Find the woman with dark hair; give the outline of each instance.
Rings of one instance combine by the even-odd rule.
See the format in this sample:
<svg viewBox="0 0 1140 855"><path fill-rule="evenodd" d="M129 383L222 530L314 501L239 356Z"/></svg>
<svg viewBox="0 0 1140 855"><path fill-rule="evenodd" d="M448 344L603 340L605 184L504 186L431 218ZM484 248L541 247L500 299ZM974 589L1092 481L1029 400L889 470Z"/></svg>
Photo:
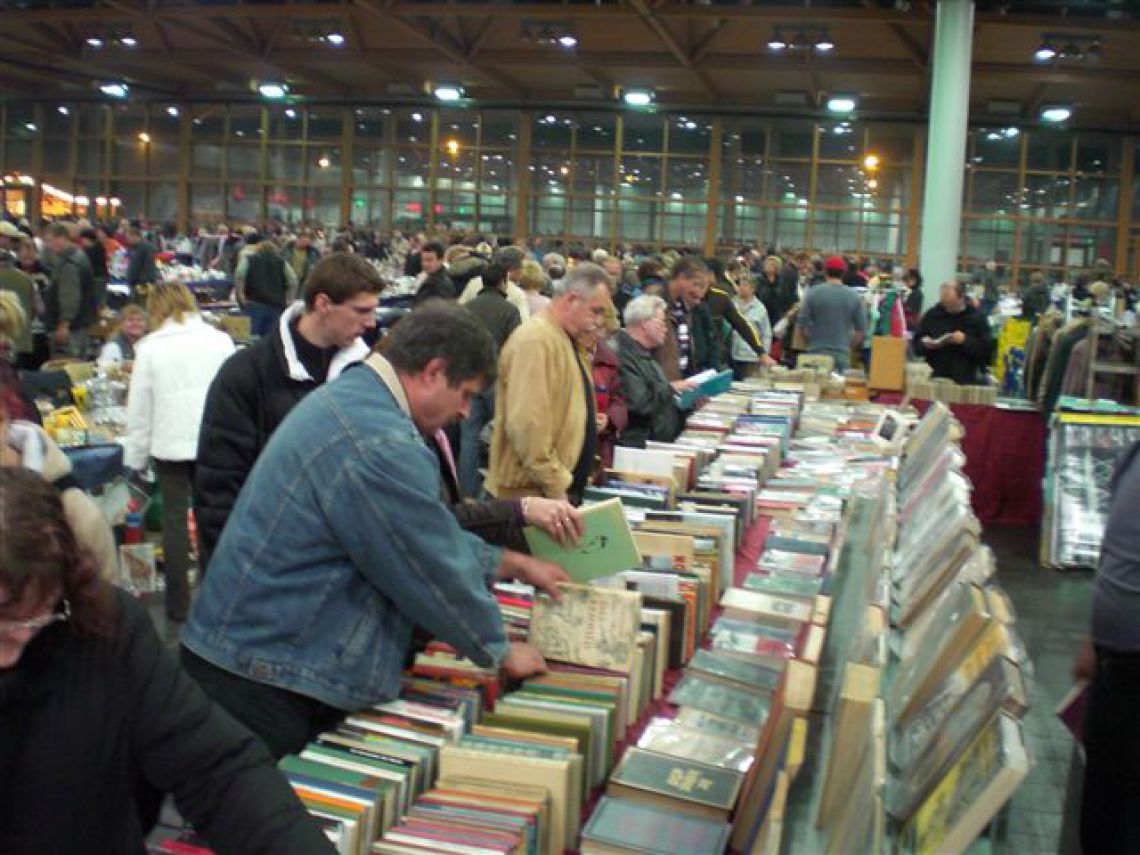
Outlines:
<svg viewBox="0 0 1140 855"><path fill-rule="evenodd" d="M915 331L921 321L923 310L923 277L918 268L910 268L907 273L904 280L908 289L904 302L904 311L907 328Z"/></svg>
<svg viewBox="0 0 1140 855"><path fill-rule="evenodd" d="M0 467L0 778L5 783L0 805L0 852L15 853L144 852L144 831L134 796L144 785L173 793L179 811L218 852L334 852L258 741L211 702L164 650L141 603L98 579L91 558L81 550L65 518L57 491L33 472Z"/></svg>

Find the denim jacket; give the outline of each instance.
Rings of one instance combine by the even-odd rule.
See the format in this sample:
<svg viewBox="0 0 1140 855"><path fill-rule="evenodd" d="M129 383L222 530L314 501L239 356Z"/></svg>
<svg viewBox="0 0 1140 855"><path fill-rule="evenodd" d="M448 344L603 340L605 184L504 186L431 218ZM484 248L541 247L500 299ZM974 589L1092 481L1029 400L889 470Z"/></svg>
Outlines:
<svg viewBox="0 0 1140 855"><path fill-rule="evenodd" d="M502 558L500 550L463 531L439 497L439 464L409 417L405 394L390 364L376 354L306 397L281 424L257 461L225 527L181 642L195 654L239 676L315 698L338 709L355 710L396 697L414 625L420 626L484 667L497 665L509 649L497 604L488 587Z"/></svg>

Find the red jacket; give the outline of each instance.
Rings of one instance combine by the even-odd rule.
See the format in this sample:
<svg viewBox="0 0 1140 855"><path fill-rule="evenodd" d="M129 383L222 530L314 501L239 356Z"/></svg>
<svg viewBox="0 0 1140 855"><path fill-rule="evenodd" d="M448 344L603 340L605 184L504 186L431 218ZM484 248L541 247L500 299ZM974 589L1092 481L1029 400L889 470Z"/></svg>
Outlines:
<svg viewBox="0 0 1140 855"><path fill-rule="evenodd" d="M628 423L627 403L621 387L619 367L619 357L603 343L599 343L592 359L592 375L595 388L597 412L606 414L608 418L607 428L598 436L599 455L605 468L612 467L614 447L618 437Z"/></svg>

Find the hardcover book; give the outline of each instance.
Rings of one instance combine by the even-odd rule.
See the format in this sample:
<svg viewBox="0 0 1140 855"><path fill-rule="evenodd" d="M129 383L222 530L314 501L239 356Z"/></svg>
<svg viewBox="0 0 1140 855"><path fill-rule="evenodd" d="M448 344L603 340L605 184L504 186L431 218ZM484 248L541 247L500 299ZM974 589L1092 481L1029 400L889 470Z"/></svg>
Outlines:
<svg viewBox="0 0 1140 855"><path fill-rule="evenodd" d="M581 509L585 532L578 542L568 547L562 546L543 531L533 526L526 527L523 532L532 555L559 565L577 582L585 582L640 566L641 560L619 498L613 498Z"/></svg>
<svg viewBox="0 0 1140 855"><path fill-rule="evenodd" d="M626 798L713 819L726 819L733 807L739 794L743 776L738 772L688 760L658 754L635 747L630 747L611 777L606 794Z"/></svg>
<svg viewBox="0 0 1140 855"><path fill-rule="evenodd" d="M562 598L558 603L546 596L536 597L530 629L530 640L547 658L626 673L634 668L641 617L642 600L640 595L632 592L570 584L562 586Z"/></svg>
<svg viewBox="0 0 1140 855"><path fill-rule="evenodd" d="M725 822L700 818L625 799L602 796L582 833L581 855L610 855L614 853L642 852L651 855L695 855L699 853L722 853L725 848L730 828Z"/></svg>

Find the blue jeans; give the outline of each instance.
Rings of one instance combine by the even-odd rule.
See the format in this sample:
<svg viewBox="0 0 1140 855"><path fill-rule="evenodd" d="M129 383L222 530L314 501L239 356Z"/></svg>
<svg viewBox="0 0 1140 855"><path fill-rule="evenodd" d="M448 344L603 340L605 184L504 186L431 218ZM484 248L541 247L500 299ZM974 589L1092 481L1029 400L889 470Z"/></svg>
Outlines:
<svg viewBox="0 0 1140 855"><path fill-rule="evenodd" d="M260 338L270 334L275 330L284 309L252 301L247 301L245 309L251 320L251 336Z"/></svg>
<svg viewBox="0 0 1140 855"><path fill-rule="evenodd" d="M460 423L461 435L459 457L457 464L460 490L463 497L477 499L482 495L483 477L479 470L482 443L481 435L484 428L494 417L494 389L490 388L472 398L468 417Z"/></svg>

